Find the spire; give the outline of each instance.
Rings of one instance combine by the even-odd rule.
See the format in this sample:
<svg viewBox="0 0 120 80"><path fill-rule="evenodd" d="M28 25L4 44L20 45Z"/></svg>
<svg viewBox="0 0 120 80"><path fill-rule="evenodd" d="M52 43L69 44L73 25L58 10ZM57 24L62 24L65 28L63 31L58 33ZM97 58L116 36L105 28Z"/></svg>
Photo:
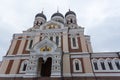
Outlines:
<svg viewBox="0 0 120 80"><path fill-rule="evenodd" d="M44 9L43 7L41 13L43 14Z"/></svg>
<svg viewBox="0 0 120 80"><path fill-rule="evenodd" d="M69 11L72 11L70 9L69 7Z"/></svg>
<svg viewBox="0 0 120 80"><path fill-rule="evenodd" d="M57 5L57 13L59 13L59 7Z"/></svg>

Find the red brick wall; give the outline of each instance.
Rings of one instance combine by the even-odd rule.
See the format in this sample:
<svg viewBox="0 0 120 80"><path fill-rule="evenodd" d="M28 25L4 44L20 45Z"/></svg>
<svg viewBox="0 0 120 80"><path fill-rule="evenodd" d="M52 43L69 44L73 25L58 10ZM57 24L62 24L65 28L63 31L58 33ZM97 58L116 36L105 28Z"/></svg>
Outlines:
<svg viewBox="0 0 120 80"><path fill-rule="evenodd" d="M10 60L7 67L5 74L9 74L13 64L14 60Z"/></svg>

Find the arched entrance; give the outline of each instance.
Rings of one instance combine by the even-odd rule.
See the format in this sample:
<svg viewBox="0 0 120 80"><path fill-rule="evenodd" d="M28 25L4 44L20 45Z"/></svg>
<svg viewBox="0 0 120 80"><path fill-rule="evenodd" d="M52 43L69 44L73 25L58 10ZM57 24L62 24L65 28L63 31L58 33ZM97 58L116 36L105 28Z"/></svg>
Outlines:
<svg viewBox="0 0 120 80"><path fill-rule="evenodd" d="M49 77L51 74L51 70L52 62L52 58L50 57L49 56L45 62L43 59L44 58L39 58L38 61L38 75L40 75L42 77Z"/></svg>

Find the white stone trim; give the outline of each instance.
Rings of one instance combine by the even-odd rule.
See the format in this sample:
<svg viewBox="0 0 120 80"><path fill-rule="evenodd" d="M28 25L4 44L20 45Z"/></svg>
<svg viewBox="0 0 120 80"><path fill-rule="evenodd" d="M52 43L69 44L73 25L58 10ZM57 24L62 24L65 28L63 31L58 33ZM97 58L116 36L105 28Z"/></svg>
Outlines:
<svg viewBox="0 0 120 80"><path fill-rule="evenodd" d="M78 28L76 29L71 29L69 30L69 34L78 34L76 33L83 34L84 32L84 28Z"/></svg>
<svg viewBox="0 0 120 80"><path fill-rule="evenodd" d="M29 39L27 45L26 50L30 50L30 48L29 48L31 40L32 40L34 39ZM33 41L32 44L31 49L33 45Z"/></svg>
<svg viewBox="0 0 120 80"><path fill-rule="evenodd" d="M100 77L107 76L112 77L113 76L120 77L120 73L95 73L96 76L102 76Z"/></svg>
<svg viewBox="0 0 120 80"><path fill-rule="evenodd" d="M71 74L69 73L63 73L63 76L66 77L71 77Z"/></svg>
<svg viewBox="0 0 120 80"><path fill-rule="evenodd" d="M62 23L51 20L49 21L44 24L40 26L40 30L51 30L49 29L45 29L43 28L51 24L55 24L61 27L60 28L60 29L64 29L64 25Z"/></svg>
<svg viewBox="0 0 120 80"><path fill-rule="evenodd" d="M29 59L30 55L28 54L24 54L20 55L11 55L5 56L4 55L3 60L10 60L23 59Z"/></svg>
<svg viewBox="0 0 120 80"><path fill-rule="evenodd" d="M98 76L102 77L106 77L109 76L110 77L114 77L114 76L116 77L120 77L120 73L95 73L95 76L100 77ZM72 73L73 78L74 76L79 77L85 77L83 76L88 77L94 77L94 74L92 73Z"/></svg>
<svg viewBox="0 0 120 80"><path fill-rule="evenodd" d="M97 53L93 53L91 54L93 58L106 57L104 58L109 57L118 57L117 52L99 52Z"/></svg>
<svg viewBox="0 0 120 80"><path fill-rule="evenodd" d="M61 36L57 36L59 37L59 43L58 47L61 47Z"/></svg>
<svg viewBox="0 0 120 80"><path fill-rule="evenodd" d="M71 58L81 58L85 57L89 57L91 56L87 53L81 53L77 52L79 53L69 53L71 54Z"/></svg>
<svg viewBox="0 0 120 80"><path fill-rule="evenodd" d="M0 77L22 77L26 74L0 74Z"/></svg>
<svg viewBox="0 0 120 80"><path fill-rule="evenodd" d="M76 76L77 77L81 77L85 76L86 77L90 77L94 76L93 73L72 73L72 76L75 77Z"/></svg>
<svg viewBox="0 0 120 80"><path fill-rule="evenodd" d="M72 73L72 75L70 75L66 73L64 75L67 75L65 77L72 77L73 76L73 77L76 76L76 77L94 77L93 73ZM107 77L108 76L108 77L120 77L120 73L95 73L95 76L98 76L98 77ZM32 77L38 77L34 75L34 76L31 77L30 76L27 76L26 74L0 74L0 77L28 77L28 78L32 78ZM60 77L60 76L51 76L51 77ZM26 76L25 75L26 75ZM68 75L68 76L67 76Z"/></svg>
<svg viewBox="0 0 120 80"><path fill-rule="evenodd" d="M56 36L53 36L53 41L56 45Z"/></svg>

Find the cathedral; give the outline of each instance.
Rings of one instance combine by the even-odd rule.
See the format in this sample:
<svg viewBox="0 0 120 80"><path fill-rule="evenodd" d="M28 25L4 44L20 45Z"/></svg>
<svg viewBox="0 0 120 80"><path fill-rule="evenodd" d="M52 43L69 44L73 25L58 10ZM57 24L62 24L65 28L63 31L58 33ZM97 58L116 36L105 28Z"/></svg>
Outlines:
<svg viewBox="0 0 120 80"><path fill-rule="evenodd" d="M52 15L50 20L48 20L43 12L36 14L33 26L26 30L21 33L14 34L12 39L11 44L6 54L3 58L0 68L0 80L114 80L112 79L120 80L120 52L93 52L89 35L85 35L84 32L84 27L78 25L77 20L77 16L75 12L70 10L68 11L67 11L65 15L62 14L58 11Z"/></svg>

